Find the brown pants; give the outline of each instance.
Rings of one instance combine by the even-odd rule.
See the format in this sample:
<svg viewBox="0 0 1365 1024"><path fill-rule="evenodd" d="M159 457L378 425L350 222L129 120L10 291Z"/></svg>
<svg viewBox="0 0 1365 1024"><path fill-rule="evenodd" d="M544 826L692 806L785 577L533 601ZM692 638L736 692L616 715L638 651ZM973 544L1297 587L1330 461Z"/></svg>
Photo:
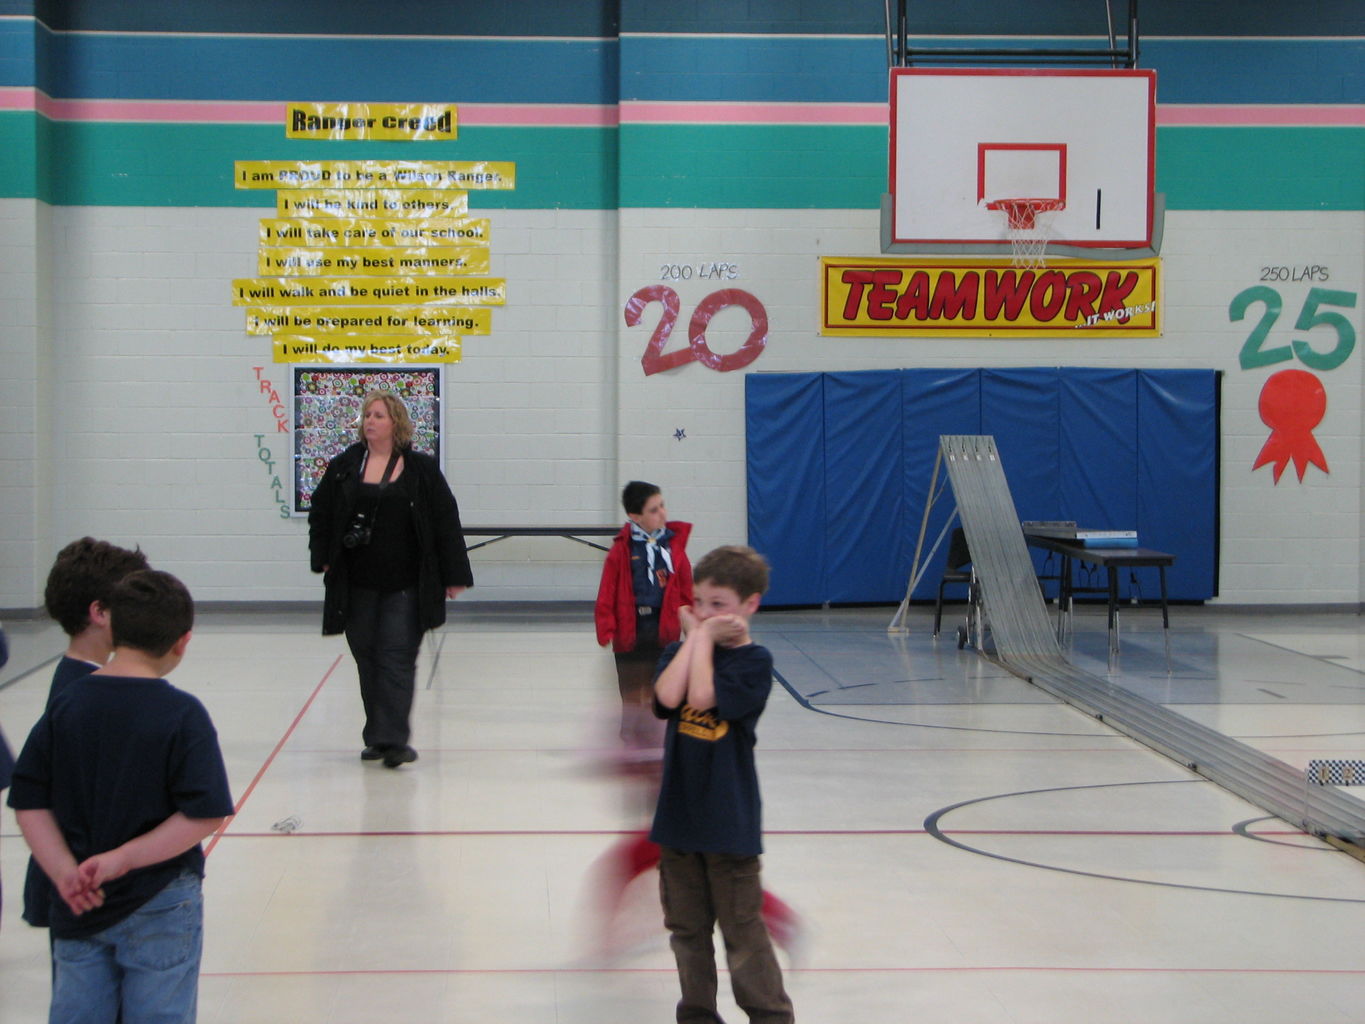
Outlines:
<svg viewBox="0 0 1365 1024"><path fill-rule="evenodd" d="M663 846L660 863L660 889L665 921L678 968L681 992L675 1019L682 1024L725 1024L716 1008L717 976L713 939L716 923L721 927L734 998L753 1024L793 1024L793 1006L784 989L781 972L767 928L761 916L762 894L759 857L685 852Z"/></svg>

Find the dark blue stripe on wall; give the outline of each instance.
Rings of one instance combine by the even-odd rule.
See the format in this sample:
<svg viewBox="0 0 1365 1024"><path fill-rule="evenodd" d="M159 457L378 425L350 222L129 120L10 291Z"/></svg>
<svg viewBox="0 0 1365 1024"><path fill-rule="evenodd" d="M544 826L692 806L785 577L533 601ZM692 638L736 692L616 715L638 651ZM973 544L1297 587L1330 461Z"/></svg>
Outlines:
<svg viewBox="0 0 1365 1024"><path fill-rule="evenodd" d="M550 102L610 105L616 103L617 43L604 40L312 39L122 35L66 35L41 32L38 87L55 98L230 100L364 100L372 102Z"/></svg>
<svg viewBox="0 0 1365 1024"><path fill-rule="evenodd" d="M1275 39L1206 41L1183 39L1145 41L1142 47L1142 65L1157 69L1157 103L1365 103L1365 42L1358 40L1295 40Z"/></svg>
<svg viewBox="0 0 1365 1024"><path fill-rule="evenodd" d="M742 4L716 0L683 5L673 0L621 0L621 32L861 33L883 35L886 9L881 0L864 0L858 3L831 3L826 0L749 0ZM1141 35L1300 36L1365 34L1365 5L1356 0L1320 0L1302 5L1276 0L1148 0L1139 4L1139 27ZM911 0L906 11L911 35L989 33L995 35L1042 36L1105 35L1109 29L1102 0L1048 0L1044 3L1003 3L999 0L954 0L948 4ZM1116 34L1125 36L1128 4L1123 0L1109 0ZM889 4L894 20L897 4Z"/></svg>
<svg viewBox="0 0 1365 1024"><path fill-rule="evenodd" d="M0 20L0 87L32 87L34 82L33 28L30 22Z"/></svg>
<svg viewBox="0 0 1365 1024"><path fill-rule="evenodd" d="M621 43L622 98L632 100L760 101L773 102L885 102L888 88L884 45L881 39L753 38L630 38ZM1358 40L1242 40L1158 40L1143 44L1143 66L1157 69L1159 103L1365 103L1365 44ZM982 45L1007 44L1007 39L973 41Z"/></svg>
<svg viewBox="0 0 1365 1024"><path fill-rule="evenodd" d="M19 0L0 0L0 13L27 13L34 7L39 18L53 29L92 31L321 34L359 35L606 36L615 35L618 0L516 0L507 4L482 0L440 0L416 4L378 3L373 0L292 0L87 0Z"/></svg>
<svg viewBox="0 0 1365 1024"><path fill-rule="evenodd" d="M888 94L888 76L883 39L796 38L771 36L764 38L629 38L622 40L621 99L646 100L739 100L777 102L886 102Z"/></svg>
<svg viewBox="0 0 1365 1024"><path fill-rule="evenodd" d="M672 0L522 0L496 4L483 0L442 0L421 4L379 4L371 0L294 0L293 4L269 0L13 0L0 0L0 14L35 14L48 25L61 30L132 31L325 33L346 35L411 34L542 36L610 36L619 27L629 32L883 34L886 8L880 0L838 4L822 0L706 0L685 4ZM1299 36L1365 34L1365 6L1357 0L1319 0L1307 5L1275 0L1149 0L1139 5L1140 30L1144 35ZM1004 4L997 0L955 0L951 4L913 0L907 9L911 34L1064 36L1106 33L1105 7L1096 0L1050 0L1046 3ZM1123 0L1109 0L1117 32L1124 34L1128 5Z"/></svg>

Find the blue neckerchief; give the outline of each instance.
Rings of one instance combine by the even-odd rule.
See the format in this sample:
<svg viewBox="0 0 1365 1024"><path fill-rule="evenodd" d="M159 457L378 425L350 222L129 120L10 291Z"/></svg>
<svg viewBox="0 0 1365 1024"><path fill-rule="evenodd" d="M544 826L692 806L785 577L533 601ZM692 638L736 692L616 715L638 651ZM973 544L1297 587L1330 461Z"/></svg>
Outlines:
<svg viewBox="0 0 1365 1024"><path fill-rule="evenodd" d="M632 540L644 543L647 556L649 579L656 585L661 587L665 584L667 577L672 575L673 569L670 551L661 542L671 537L672 533L666 526L652 532L647 532L632 520L628 520ZM658 557L662 557L666 573L663 580L659 579L656 563Z"/></svg>

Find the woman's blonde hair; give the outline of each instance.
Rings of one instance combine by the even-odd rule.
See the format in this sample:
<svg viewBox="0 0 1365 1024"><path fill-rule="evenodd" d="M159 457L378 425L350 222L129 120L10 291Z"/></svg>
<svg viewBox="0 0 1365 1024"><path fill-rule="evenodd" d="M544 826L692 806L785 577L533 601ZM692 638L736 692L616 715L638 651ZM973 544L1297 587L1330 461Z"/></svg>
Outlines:
<svg viewBox="0 0 1365 1024"><path fill-rule="evenodd" d="M361 442L365 442L364 427L364 412L376 401L381 401L385 404L388 414L394 423L393 443L399 447L409 447L414 433L414 427L406 406L398 396L389 391L375 390L366 394L361 405L360 415L357 420L358 437Z"/></svg>

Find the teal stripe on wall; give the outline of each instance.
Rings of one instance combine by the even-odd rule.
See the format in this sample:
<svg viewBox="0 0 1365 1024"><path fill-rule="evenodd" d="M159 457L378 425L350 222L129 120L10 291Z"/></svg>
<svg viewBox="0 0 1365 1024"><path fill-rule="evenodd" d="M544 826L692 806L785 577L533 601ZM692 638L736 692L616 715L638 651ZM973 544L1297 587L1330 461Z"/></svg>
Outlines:
<svg viewBox="0 0 1365 1024"><path fill-rule="evenodd" d="M601 209L666 207L786 209L876 209L887 184L886 130L875 126L626 125L618 129L484 128L462 130L458 143L345 144L281 140L274 126L54 123L28 112L0 112L0 197L40 198L55 205L271 207L275 194L232 188L234 160L404 159L513 161L517 164L518 188L511 192L473 192L473 209ZM1177 127L1158 129L1157 187L1166 194L1168 209L1365 210L1365 132L1357 128Z"/></svg>
<svg viewBox="0 0 1365 1024"><path fill-rule="evenodd" d="M887 133L885 127L771 126L622 125L621 132L621 203L622 207L801 208L877 208L887 183Z"/></svg>
<svg viewBox="0 0 1365 1024"><path fill-rule="evenodd" d="M0 197L36 196L55 205L273 207L275 191L236 190L232 178L234 161L274 159L303 160L390 159L448 161L509 161L517 164L517 190L471 192L472 209L616 208L616 129L493 128L461 129L459 142L342 144L282 140L277 126L55 123L39 118L52 170L34 184L34 114L0 115Z"/></svg>
<svg viewBox="0 0 1365 1024"><path fill-rule="evenodd" d="M621 129L621 206L626 207L798 208L876 208L887 185L887 142L885 129L874 127L624 125ZM1158 129L1157 190L1166 193L1167 209L1326 210L1365 210L1365 132L1355 128L1248 127L1240 128L1179 127Z"/></svg>
<svg viewBox="0 0 1365 1024"><path fill-rule="evenodd" d="M35 131L36 115L31 112L0 112L0 198L36 198L36 152Z"/></svg>
<svg viewBox="0 0 1365 1024"><path fill-rule="evenodd" d="M1166 193L1168 209L1211 210L1309 210L1340 211L1365 209L1365 130L1303 127L1267 128L1240 127L1204 128L1172 127L1158 130L1157 189Z"/></svg>

